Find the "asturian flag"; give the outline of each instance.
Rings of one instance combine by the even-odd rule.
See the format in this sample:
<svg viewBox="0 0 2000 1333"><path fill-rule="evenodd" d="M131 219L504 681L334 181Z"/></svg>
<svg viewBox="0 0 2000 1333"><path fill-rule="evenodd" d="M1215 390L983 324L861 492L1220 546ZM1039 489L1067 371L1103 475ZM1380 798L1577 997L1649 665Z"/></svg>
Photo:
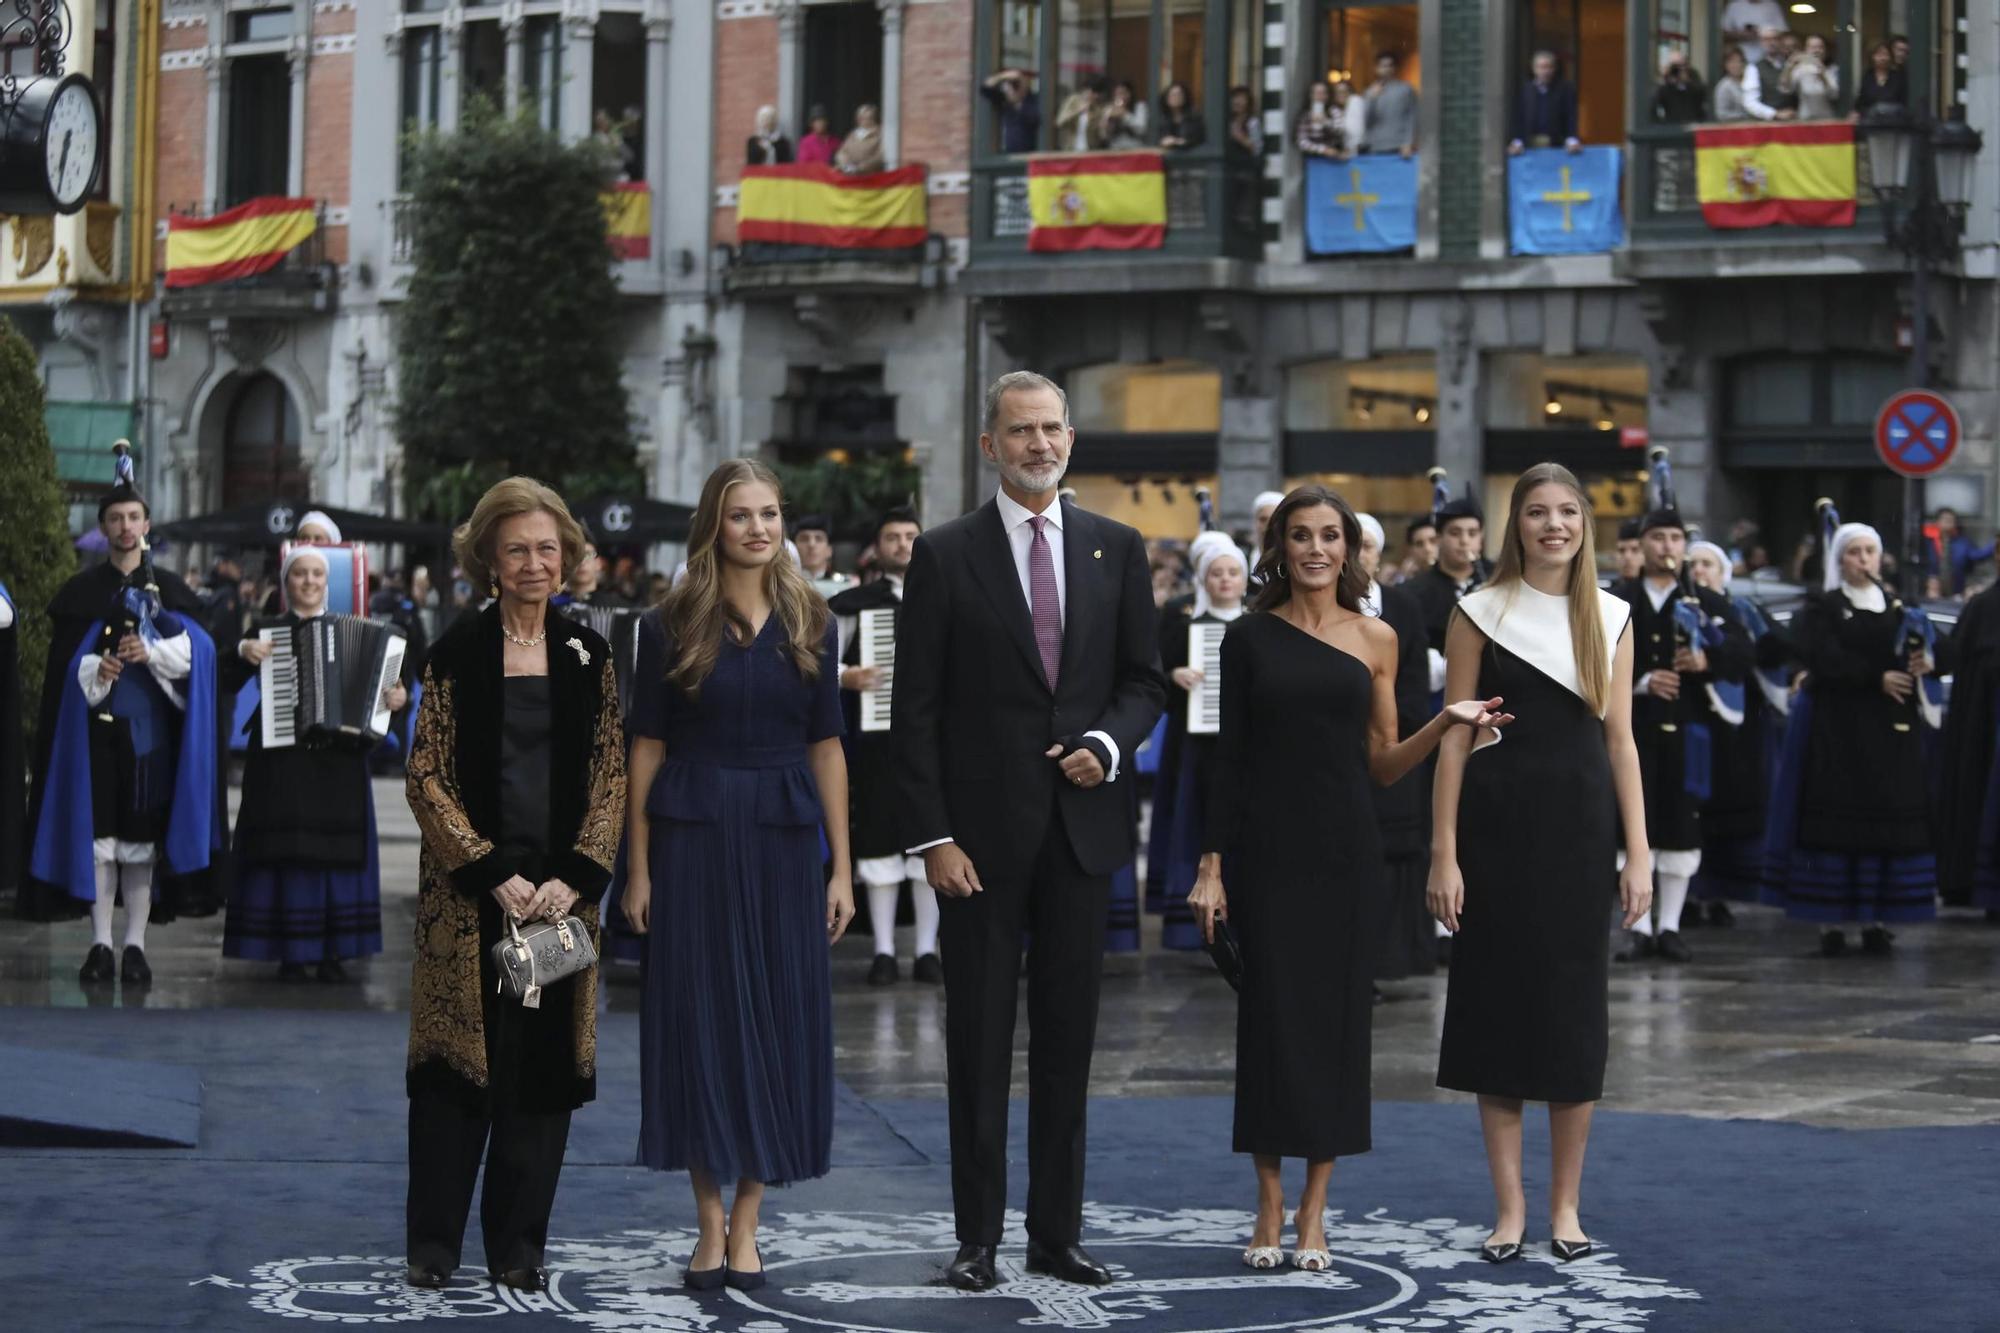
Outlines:
<svg viewBox="0 0 2000 1333"><path fill-rule="evenodd" d="M1417 160L1392 154L1360 155L1344 162L1315 156L1306 161L1306 229L1309 254L1380 253L1414 249L1417 237Z"/></svg>
<svg viewBox="0 0 2000 1333"><path fill-rule="evenodd" d="M1624 244L1624 228L1620 198L1621 149L1609 146L1589 146L1572 153L1559 148L1530 149L1508 159L1511 252L1518 255L1547 255L1608 252Z"/></svg>

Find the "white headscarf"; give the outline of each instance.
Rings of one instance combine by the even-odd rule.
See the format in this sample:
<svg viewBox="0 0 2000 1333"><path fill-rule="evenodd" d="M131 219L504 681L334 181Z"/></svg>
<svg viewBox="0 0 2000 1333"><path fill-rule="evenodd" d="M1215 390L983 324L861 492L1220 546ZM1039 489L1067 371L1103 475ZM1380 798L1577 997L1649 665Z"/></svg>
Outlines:
<svg viewBox="0 0 2000 1333"><path fill-rule="evenodd" d="M1356 518L1365 536L1372 536L1378 549L1378 553L1386 552L1386 533L1381 523L1370 513L1357 513Z"/></svg>
<svg viewBox="0 0 2000 1333"><path fill-rule="evenodd" d="M1722 586L1726 590L1733 578L1733 563L1726 551L1715 543L1703 540L1688 543L1686 553L1690 560L1698 553L1706 553L1718 562L1721 570Z"/></svg>
<svg viewBox="0 0 2000 1333"><path fill-rule="evenodd" d="M1861 523L1844 523L1836 529L1829 543L1824 562L1823 579L1823 590L1831 591L1842 586L1841 559L1846 546L1858 538L1865 537L1873 539L1880 549L1881 543L1880 534L1872 526Z"/></svg>
<svg viewBox="0 0 2000 1333"><path fill-rule="evenodd" d="M1225 537L1222 542L1211 542L1204 545L1195 553L1193 566L1195 590L1190 616L1197 618L1207 613L1230 618L1240 613L1242 605L1228 611L1217 610L1210 605L1205 576L1216 560L1223 558L1233 558L1238 562L1247 580L1250 564L1247 555L1236 544ZM1220 534L1201 534L1207 536Z"/></svg>
<svg viewBox="0 0 2000 1333"><path fill-rule="evenodd" d="M1251 506L1253 518L1257 510L1269 507L1274 508L1283 502L1285 496L1283 492L1268 490L1257 494Z"/></svg>
<svg viewBox="0 0 2000 1333"><path fill-rule="evenodd" d="M1192 570L1199 569L1205 552L1211 549L1237 550L1236 542L1226 533L1215 529L1201 532L1191 540L1187 549L1188 567Z"/></svg>
<svg viewBox="0 0 2000 1333"><path fill-rule="evenodd" d="M1378 551L1378 561L1386 550L1386 534L1380 522L1371 514L1362 512L1356 514L1357 521L1362 530L1364 540L1372 536ZM1372 577L1364 594L1362 608L1365 614L1378 619L1381 613L1380 586L1378 580Z"/></svg>
<svg viewBox="0 0 2000 1333"><path fill-rule="evenodd" d="M308 525L317 526L327 533L327 541L332 544L340 544L342 539L339 527L324 511L315 509L307 512L298 520L297 531L302 532Z"/></svg>
<svg viewBox="0 0 2000 1333"><path fill-rule="evenodd" d="M303 559L311 559L319 562L330 577L330 562L323 550L309 543L291 546L282 561L279 573L279 585L286 608L297 614L299 609L291 604L288 579L293 566ZM326 609L326 600L323 596L321 608L312 615L322 614Z"/></svg>

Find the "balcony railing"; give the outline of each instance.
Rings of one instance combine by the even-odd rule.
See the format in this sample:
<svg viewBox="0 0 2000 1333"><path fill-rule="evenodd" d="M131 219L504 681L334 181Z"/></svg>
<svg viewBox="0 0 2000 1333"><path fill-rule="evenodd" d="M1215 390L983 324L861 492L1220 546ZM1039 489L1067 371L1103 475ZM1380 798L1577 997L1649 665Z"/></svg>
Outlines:
<svg viewBox="0 0 2000 1333"><path fill-rule="evenodd" d="M1150 258L1231 257L1253 259L1261 253L1262 159L1200 151L1170 154L1164 159L1168 227L1160 249L1116 252L1119 258L1142 262ZM1016 262L1065 263L1088 257L1028 252L1031 219L1026 158L989 161L974 168L972 187L973 231L970 250L974 263Z"/></svg>
<svg viewBox="0 0 2000 1333"><path fill-rule="evenodd" d="M169 313L296 315L329 310L337 284L336 268L328 261L326 241L327 218L324 202L272 198L226 204L216 201L169 204L169 219L213 219L247 204L264 205L269 212L223 225L228 231L247 229L218 251L210 267L190 284L175 281L174 243L169 232L167 282L163 303ZM267 232L259 229L260 222L269 222L271 212L302 212L309 204L312 214L311 231L280 252L262 247L281 245L284 235L281 224ZM239 265L246 271L234 276L215 276Z"/></svg>
<svg viewBox="0 0 2000 1333"><path fill-rule="evenodd" d="M1630 215L1635 242L1689 240L1768 243L1847 238L1867 242L1879 236L1879 227L1872 221L1874 202L1866 183L1869 178L1866 142L1856 136L1856 198L1862 213L1851 228L1807 228L1779 226L1730 230L1711 228L1704 219L1698 193L1698 169L1694 127L1647 127L1633 130L1630 142Z"/></svg>

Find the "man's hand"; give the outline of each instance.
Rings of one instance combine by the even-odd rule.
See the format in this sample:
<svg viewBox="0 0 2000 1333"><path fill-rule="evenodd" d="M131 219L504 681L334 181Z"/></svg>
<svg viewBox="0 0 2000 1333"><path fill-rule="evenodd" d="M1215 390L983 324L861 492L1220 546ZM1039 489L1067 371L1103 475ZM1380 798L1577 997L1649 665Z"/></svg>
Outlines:
<svg viewBox="0 0 2000 1333"><path fill-rule="evenodd" d="M1102 783L1105 777L1103 766L1094 753L1087 748L1081 746L1071 751L1067 757L1063 759L1063 747L1058 743L1045 752L1045 756L1052 759L1061 758L1060 767L1065 779L1080 789L1088 790Z"/></svg>
<svg viewBox="0 0 2000 1333"><path fill-rule="evenodd" d="M142 640L134 633L128 632L119 639L115 653L121 661L130 664L143 664L149 661L150 654Z"/></svg>
<svg viewBox="0 0 2000 1333"><path fill-rule="evenodd" d="M108 683L116 680L122 672L124 665L117 657L109 656L100 656L96 675L100 682Z"/></svg>
<svg viewBox="0 0 2000 1333"><path fill-rule="evenodd" d="M851 691L864 692L876 689L880 686L884 668L877 666L848 666L841 671L840 681L841 688Z"/></svg>
<svg viewBox="0 0 2000 1333"><path fill-rule="evenodd" d="M1683 647L1676 650L1674 665L1676 673L1687 673L1700 674L1708 671L1708 663L1704 652L1698 648Z"/></svg>
<svg viewBox="0 0 2000 1333"><path fill-rule="evenodd" d="M1907 703L1916 686L1915 677L1908 673L1897 671L1888 671L1883 674L1882 681L1883 692L1898 704Z"/></svg>
<svg viewBox="0 0 2000 1333"><path fill-rule="evenodd" d="M1680 677L1677 670L1655 669L1647 674L1646 680L1647 692L1653 697L1668 701L1678 700L1680 690Z"/></svg>
<svg viewBox="0 0 2000 1333"><path fill-rule="evenodd" d="M984 890L976 871L969 857L954 843L946 843L925 849L923 854L927 881L934 890L949 897L964 898Z"/></svg>

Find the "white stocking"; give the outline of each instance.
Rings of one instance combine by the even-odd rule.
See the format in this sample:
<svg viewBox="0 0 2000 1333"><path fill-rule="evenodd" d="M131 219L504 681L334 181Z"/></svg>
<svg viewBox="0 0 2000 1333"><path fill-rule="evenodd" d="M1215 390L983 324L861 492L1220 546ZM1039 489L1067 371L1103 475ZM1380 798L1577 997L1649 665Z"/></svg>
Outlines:
<svg viewBox="0 0 2000 1333"><path fill-rule="evenodd" d="M1687 875L1670 873L1662 871L1657 874L1658 898L1657 902L1659 930L1663 933L1669 931L1679 931L1683 911L1689 892L1691 877Z"/></svg>
<svg viewBox="0 0 2000 1333"><path fill-rule="evenodd" d="M151 863L133 863L122 866L125 902L127 915L125 941L126 947L144 949L147 926L149 922L152 891L153 867Z"/></svg>
<svg viewBox="0 0 2000 1333"><path fill-rule="evenodd" d="M895 957L895 922L900 884L872 885L867 886L875 954Z"/></svg>
<svg viewBox="0 0 2000 1333"><path fill-rule="evenodd" d="M915 955L919 957L937 952L940 912L936 892L923 880L911 880L910 885L915 915Z"/></svg>
<svg viewBox="0 0 2000 1333"><path fill-rule="evenodd" d="M115 861L97 860L94 865L95 875L95 896L91 908L93 946L111 947L113 939L113 919L118 886L118 867Z"/></svg>

